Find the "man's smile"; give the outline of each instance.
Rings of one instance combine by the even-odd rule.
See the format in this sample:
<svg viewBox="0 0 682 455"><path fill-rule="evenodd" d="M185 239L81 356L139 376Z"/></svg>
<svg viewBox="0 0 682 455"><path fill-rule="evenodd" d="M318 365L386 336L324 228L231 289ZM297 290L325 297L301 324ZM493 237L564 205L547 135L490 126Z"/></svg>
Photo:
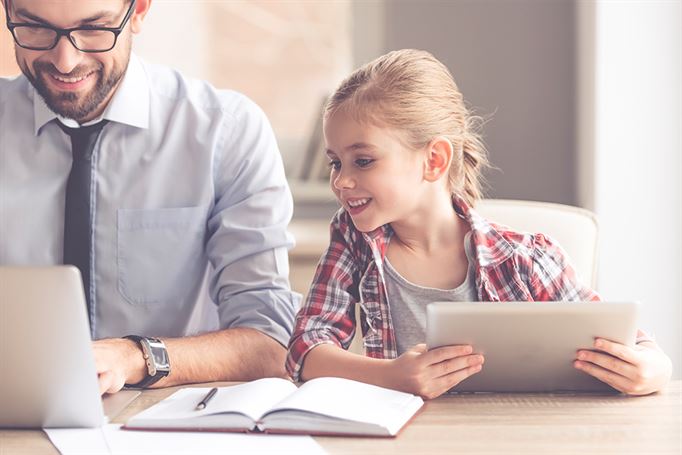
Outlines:
<svg viewBox="0 0 682 455"><path fill-rule="evenodd" d="M78 90L83 88L92 82L96 79L96 71L91 71L84 75L67 77L54 74L48 74L45 78L50 86L60 91L67 90Z"/></svg>

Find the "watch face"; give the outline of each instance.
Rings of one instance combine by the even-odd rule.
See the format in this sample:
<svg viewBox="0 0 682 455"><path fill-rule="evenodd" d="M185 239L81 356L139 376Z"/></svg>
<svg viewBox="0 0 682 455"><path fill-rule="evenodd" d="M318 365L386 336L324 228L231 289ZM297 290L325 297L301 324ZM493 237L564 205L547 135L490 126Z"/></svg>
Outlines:
<svg viewBox="0 0 682 455"><path fill-rule="evenodd" d="M156 366L156 370L167 371L170 369L169 360L167 355L167 351L161 343L150 342L151 353L153 358L154 363Z"/></svg>

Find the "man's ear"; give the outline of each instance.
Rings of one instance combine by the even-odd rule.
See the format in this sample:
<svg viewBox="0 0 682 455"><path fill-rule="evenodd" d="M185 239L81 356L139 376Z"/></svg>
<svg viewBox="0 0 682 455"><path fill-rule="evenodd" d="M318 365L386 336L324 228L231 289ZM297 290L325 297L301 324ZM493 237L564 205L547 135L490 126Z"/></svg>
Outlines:
<svg viewBox="0 0 682 455"><path fill-rule="evenodd" d="M137 0L134 13L130 20L131 27L131 31L136 34L140 33L142 26L143 21L151 5L152 0Z"/></svg>
<svg viewBox="0 0 682 455"><path fill-rule="evenodd" d="M453 158L453 145L446 137L440 136L433 139L426 148L424 163L424 179L430 182L434 182L440 179L443 175L447 175Z"/></svg>

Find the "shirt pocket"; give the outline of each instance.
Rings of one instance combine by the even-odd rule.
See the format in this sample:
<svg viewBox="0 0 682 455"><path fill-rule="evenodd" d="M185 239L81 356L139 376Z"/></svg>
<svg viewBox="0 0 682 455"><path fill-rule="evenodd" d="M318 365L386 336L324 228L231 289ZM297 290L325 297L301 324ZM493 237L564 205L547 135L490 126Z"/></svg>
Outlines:
<svg viewBox="0 0 682 455"><path fill-rule="evenodd" d="M206 261L204 240L206 220L206 211L204 207L195 207L156 209L119 209L117 215L117 246L118 288L121 295L131 304L145 304L180 303L186 300L193 292L203 276L206 268Z"/></svg>

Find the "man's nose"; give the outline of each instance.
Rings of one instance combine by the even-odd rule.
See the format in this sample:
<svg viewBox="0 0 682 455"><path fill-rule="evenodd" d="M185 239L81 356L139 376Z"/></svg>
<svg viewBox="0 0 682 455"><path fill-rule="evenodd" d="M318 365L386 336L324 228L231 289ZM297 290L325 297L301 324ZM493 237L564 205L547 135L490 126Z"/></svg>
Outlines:
<svg viewBox="0 0 682 455"><path fill-rule="evenodd" d="M67 36L61 36L56 46L51 51L51 62L61 74L68 74L75 68L76 68L81 61L83 53L75 48Z"/></svg>

